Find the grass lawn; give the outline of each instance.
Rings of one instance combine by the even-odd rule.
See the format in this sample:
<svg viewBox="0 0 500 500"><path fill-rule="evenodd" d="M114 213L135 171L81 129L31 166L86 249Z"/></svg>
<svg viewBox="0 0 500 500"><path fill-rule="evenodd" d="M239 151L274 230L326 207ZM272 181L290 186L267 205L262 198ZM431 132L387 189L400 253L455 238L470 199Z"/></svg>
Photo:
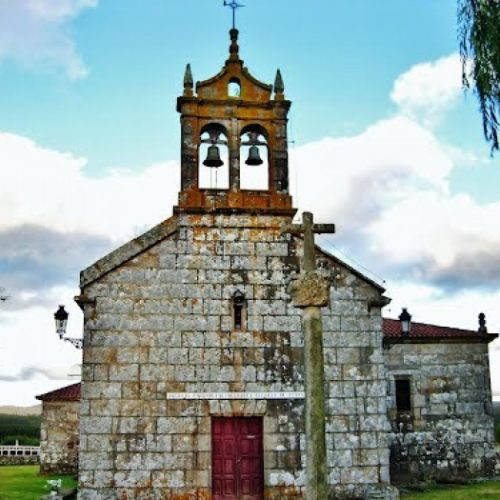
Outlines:
<svg viewBox="0 0 500 500"><path fill-rule="evenodd" d="M487 500L500 499L500 482L487 482L483 483L461 486L434 486L429 488L422 492L401 493L401 500Z"/></svg>
<svg viewBox="0 0 500 500"><path fill-rule="evenodd" d="M38 476L39 469L39 465L27 465L25 466L0 466L0 500L37 500L43 495L49 493L49 489L45 487L47 479L63 479L63 488L71 488L76 486L76 481L70 476Z"/></svg>

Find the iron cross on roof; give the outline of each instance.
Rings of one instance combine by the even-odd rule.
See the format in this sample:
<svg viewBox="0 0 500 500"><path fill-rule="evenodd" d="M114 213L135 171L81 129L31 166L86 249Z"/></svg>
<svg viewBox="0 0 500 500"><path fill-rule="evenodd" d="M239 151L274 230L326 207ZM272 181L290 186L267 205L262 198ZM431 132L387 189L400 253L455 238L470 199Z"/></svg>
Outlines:
<svg viewBox="0 0 500 500"><path fill-rule="evenodd" d="M232 9L233 25L233 29L236 29L236 10L245 6L241 4L240 4L235 0L224 0L224 6L229 7Z"/></svg>
<svg viewBox="0 0 500 500"><path fill-rule="evenodd" d="M307 272L316 270L315 253L314 233L335 233L335 224L314 224L313 218L313 214L309 212L303 212L303 224L294 224L288 225L283 228L283 232L300 235L303 234L304 244L303 271Z"/></svg>

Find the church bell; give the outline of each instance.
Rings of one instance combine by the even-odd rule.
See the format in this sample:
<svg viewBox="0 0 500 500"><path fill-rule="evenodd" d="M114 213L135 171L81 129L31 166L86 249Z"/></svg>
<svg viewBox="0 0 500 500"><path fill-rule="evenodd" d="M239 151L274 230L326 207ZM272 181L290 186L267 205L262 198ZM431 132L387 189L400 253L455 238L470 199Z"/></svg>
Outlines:
<svg viewBox="0 0 500 500"><path fill-rule="evenodd" d="M257 146L253 145L252 145L249 150L249 155L247 161L246 159L246 164L248 165L255 166L262 165L263 161L260 156L259 148Z"/></svg>
<svg viewBox="0 0 500 500"><path fill-rule="evenodd" d="M220 153L219 149L217 145L212 145L208 148L207 157L203 163L203 165L213 168L217 168L223 165L223 162L220 157Z"/></svg>

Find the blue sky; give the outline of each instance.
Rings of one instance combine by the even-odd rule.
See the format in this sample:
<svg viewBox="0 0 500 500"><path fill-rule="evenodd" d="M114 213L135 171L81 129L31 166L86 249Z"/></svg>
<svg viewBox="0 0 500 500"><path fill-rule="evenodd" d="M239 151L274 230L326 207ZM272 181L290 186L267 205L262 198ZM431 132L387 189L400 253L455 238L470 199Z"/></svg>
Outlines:
<svg viewBox="0 0 500 500"><path fill-rule="evenodd" d="M98 175L111 166L138 168L167 158L176 159L178 149L178 130L175 100L180 91L185 63L192 62L195 79L203 79L214 73L226 59L230 13L218 0L185 0L178 2L167 0L108 0L84 11L63 29L70 34L81 59L90 73L88 77L72 80L67 78L68 69L46 60L20 62L5 56L1 67L0 122L2 129L36 138L41 144L88 158L90 173ZM295 139L299 144L329 135L360 132L371 122L395 111L389 97L394 80L414 63L433 60L456 51L455 4L454 0L407 0L372 2L365 0L315 2L311 5L304 2L277 0L249 0L246 7L238 12L238 25L241 31L242 57L257 76L272 82L277 67L282 67L288 94L294 101L292 117ZM451 139L468 142L474 147L482 147L478 118L473 104L463 115L472 122L470 128L447 123L443 132Z"/></svg>
<svg viewBox="0 0 500 500"><path fill-rule="evenodd" d="M393 318L406 305L418 321L477 328L477 315L483 308L491 331L500 331L500 236L497 225L500 218L500 159L489 157L474 96L461 92L456 30L456 0L367 0L299 2L295 0L247 0L238 14L241 56L255 77L272 84L278 66L284 75L287 97L293 101L290 124L293 195L299 209L312 209L323 221L337 223L338 234L318 242L385 278L393 303L385 313ZM77 291L79 270L123 242L170 215L178 187L179 119L175 109L186 63L191 63L195 81L216 75L227 57L231 14L219 0L24 0L17 2L0 0L0 161L4 181L0 187L0 286L6 287L12 299L0 305L0 404L33 404L32 394L64 384L71 365L78 363L78 354L54 337L51 316L58 303L66 303L70 309L73 335L81 333L81 315L70 299ZM500 372L494 371L494 387L500 396ZM500 354L493 346L494 359Z"/></svg>

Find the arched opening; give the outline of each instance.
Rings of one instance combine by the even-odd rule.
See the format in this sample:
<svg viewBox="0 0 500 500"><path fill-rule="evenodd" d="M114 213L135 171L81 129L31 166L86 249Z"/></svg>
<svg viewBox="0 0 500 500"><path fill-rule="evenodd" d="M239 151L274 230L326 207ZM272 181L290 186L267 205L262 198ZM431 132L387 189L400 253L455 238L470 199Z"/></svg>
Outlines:
<svg viewBox="0 0 500 500"><path fill-rule="evenodd" d="M241 133L240 150L240 181L241 189L258 190L269 190L269 154L267 140L266 138L267 134L264 128L258 125L251 125L244 128Z"/></svg>
<svg viewBox="0 0 500 500"><path fill-rule="evenodd" d="M229 189L229 159L227 133L224 127L219 124L210 124L202 128L200 139L199 150L199 187L203 189Z"/></svg>
<svg viewBox="0 0 500 500"><path fill-rule="evenodd" d="M229 81L228 86L228 97L240 98L241 94L241 84L239 79L237 78L233 78Z"/></svg>

